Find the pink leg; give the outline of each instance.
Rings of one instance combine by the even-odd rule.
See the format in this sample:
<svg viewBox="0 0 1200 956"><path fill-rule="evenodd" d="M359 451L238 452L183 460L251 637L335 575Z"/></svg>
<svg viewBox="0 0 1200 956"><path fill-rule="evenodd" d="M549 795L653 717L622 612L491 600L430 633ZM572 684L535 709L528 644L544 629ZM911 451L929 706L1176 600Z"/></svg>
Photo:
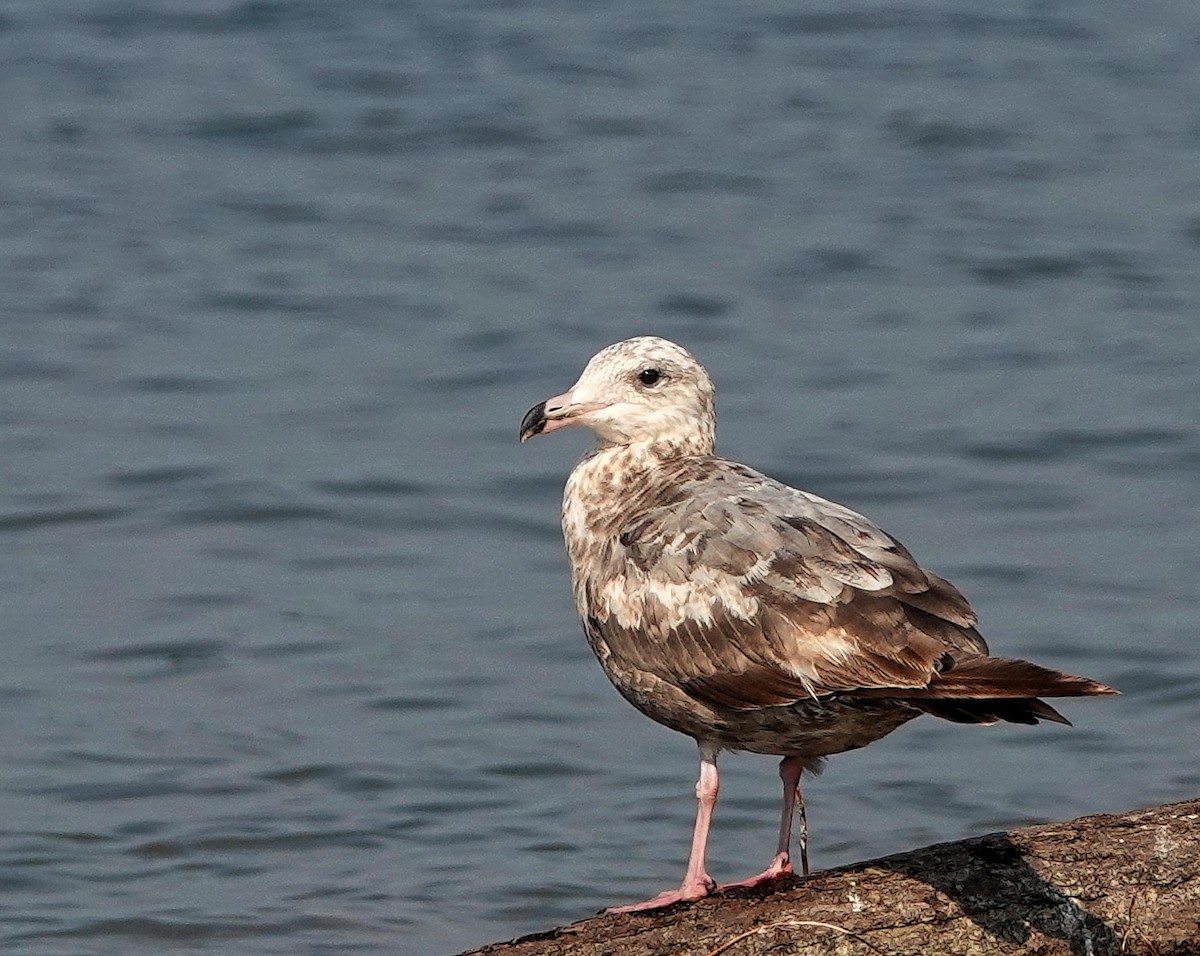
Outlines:
<svg viewBox="0 0 1200 956"><path fill-rule="evenodd" d="M794 873L790 857L790 847L793 810L798 810L800 821L799 845L803 875L809 876L807 849L808 833L804 801L800 786L800 779L806 764L803 758L787 757L781 761L779 773L783 784L783 800L777 853L767 868L761 873L742 881L722 885L721 889L740 887L754 887L790 876Z"/></svg>
<svg viewBox="0 0 1200 956"><path fill-rule="evenodd" d="M705 866L706 845L713 811L717 798L719 786L716 758L716 751L701 744L700 774L696 787L698 807L687 871L680 887L676 890L665 891L653 898L641 903L607 909L607 913L620 913L651 910L667 906L677 902L698 900L710 894L716 887L715 881L707 874Z"/></svg>

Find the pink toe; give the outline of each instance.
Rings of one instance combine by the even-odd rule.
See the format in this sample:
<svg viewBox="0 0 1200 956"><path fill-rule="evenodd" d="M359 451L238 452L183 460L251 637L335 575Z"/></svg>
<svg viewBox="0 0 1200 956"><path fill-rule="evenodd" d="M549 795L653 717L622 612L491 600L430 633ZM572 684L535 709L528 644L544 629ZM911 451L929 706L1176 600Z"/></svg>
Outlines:
<svg viewBox="0 0 1200 956"><path fill-rule="evenodd" d="M606 909L605 913L611 914L649 911L666 907L676 903L696 901L709 895L716 887L715 881L706 875L699 880L687 882L677 889L665 891L651 899L640 903Z"/></svg>
<svg viewBox="0 0 1200 956"><path fill-rule="evenodd" d="M775 858L767 869L756 875L746 879L721 885L719 890L724 890L732 888L751 888L756 887L787 878L792 877L794 873L790 860L786 855L780 855Z"/></svg>

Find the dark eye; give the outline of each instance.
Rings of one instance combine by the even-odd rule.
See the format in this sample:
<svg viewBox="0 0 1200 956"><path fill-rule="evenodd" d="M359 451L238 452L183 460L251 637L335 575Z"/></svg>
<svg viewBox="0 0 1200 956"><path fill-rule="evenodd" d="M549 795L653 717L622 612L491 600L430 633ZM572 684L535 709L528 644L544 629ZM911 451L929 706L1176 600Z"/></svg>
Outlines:
<svg viewBox="0 0 1200 956"><path fill-rule="evenodd" d="M655 368L647 368L638 373L638 379L643 385L652 386L659 382L661 375L660 371Z"/></svg>

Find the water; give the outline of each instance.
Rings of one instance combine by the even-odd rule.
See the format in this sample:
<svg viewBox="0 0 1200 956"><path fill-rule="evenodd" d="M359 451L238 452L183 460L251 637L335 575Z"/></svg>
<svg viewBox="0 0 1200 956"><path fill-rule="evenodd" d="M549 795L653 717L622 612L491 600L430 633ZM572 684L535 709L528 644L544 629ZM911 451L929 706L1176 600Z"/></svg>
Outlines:
<svg viewBox="0 0 1200 956"><path fill-rule="evenodd" d="M1200 469L1200 209L1194 5L920 3L872 5L566 3L22 2L0 10L0 589L5 625L0 794L1 940L6 953L442 953L575 919L677 882L692 821L693 745L638 716L607 685L577 630L556 523L561 483L586 441L571 433L518 447L515 428L525 408L567 386L595 349L630 334L655 331L691 346L718 382L722 451L871 515L971 596L994 648L1116 683L1122 699L1064 704L1076 728L961 728L923 719L867 751L840 757L807 789L815 864L828 866L994 828L1196 796L1200 677L1196 648ZM711 869L729 879L760 869L773 846L777 791L772 760L726 757Z"/></svg>

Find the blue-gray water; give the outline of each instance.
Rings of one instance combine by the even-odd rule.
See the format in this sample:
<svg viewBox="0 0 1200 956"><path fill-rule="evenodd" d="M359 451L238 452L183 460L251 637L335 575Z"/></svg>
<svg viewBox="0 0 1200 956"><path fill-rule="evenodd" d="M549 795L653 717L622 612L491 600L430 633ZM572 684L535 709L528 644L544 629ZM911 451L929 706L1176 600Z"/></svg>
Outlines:
<svg viewBox="0 0 1200 956"><path fill-rule="evenodd" d="M807 790L815 864L831 865L1004 826L1184 798L1200 792L1197 615L1200 520L1200 9L1190 3L793 3L331 2L324 0L27 0L0 5L0 587L5 655L0 685L0 943L7 954L435 954L544 927L648 895L679 880L693 815L694 746L638 716L607 686L574 621L556 518L562 481L586 442L573 432L518 447L515 428L526 407L566 387L595 349L633 333L654 332L682 341L709 366L718 385L722 451L869 514L972 597L994 648L1118 684L1125 697L1063 705L1077 726L964 728L923 719L864 752L839 757ZM770 759L726 757L711 871L728 880L761 869L773 847L778 782Z"/></svg>

